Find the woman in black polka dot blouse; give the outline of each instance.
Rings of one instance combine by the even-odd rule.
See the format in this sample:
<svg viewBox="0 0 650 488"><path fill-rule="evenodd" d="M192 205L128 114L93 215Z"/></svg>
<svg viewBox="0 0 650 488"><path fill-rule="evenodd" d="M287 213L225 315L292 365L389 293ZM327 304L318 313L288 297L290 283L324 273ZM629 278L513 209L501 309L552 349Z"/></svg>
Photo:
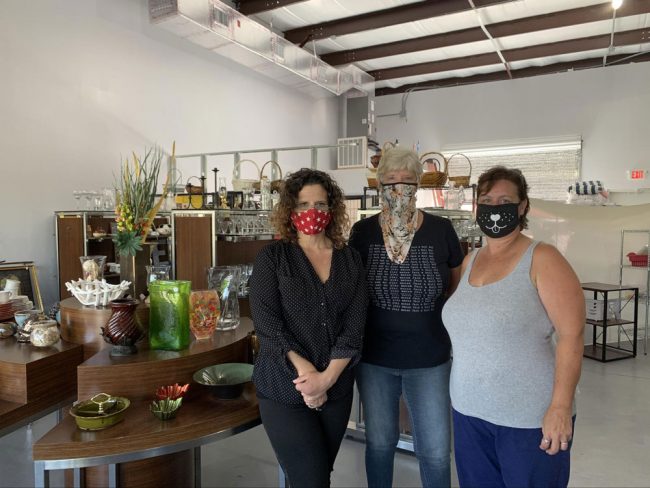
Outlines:
<svg viewBox="0 0 650 488"><path fill-rule="evenodd" d="M344 235L348 222L342 192L328 174L316 170L302 169L287 177L272 219L281 239L264 248L257 256L250 281L250 299L252 316L260 346L253 377L258 396L262 421L278 459L291 486L329 486L330 474L350 416L354 378L352 368L359 361L367 306L367 290L361 259L358 253L345 245Z"/></svg>

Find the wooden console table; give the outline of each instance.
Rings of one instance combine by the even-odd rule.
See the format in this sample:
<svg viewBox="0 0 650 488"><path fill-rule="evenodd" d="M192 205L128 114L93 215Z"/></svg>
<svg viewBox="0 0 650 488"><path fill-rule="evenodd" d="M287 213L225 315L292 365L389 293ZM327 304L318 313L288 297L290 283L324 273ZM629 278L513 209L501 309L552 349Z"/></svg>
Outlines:
<svg viewBox="0 0 650 488"><path fill-rule="evenodd" d="M242 397L234 400L216 400L206 390L192 381L192 373L203 367L224 362L248 362L250 358L250 333L253 329L251 320L243 317L241 325L233 331L217 332L210 341L193 341L188 349L181 351L160 351L141 348L134 356L112 358L104 348L77 368L78 399L86 399L101 392L129 398L131 403L122 422L105 430L94 432L79 431L72 417L67 417L33 445L36 486L48 486L48 470L73 468L73 484L80 486L142 486L169 487L200 485L200 446L238 433L260 424L259 410L253 386L249 384ZM191 382L190 390L174 420L159 421L148 410L157 386Z"/></svg>
<svg viewBox="0 0 650 488"><path fill-rule="evenodd" d="M0 340L0 437L72 402L76 395L76 368L83 360L82 346L61 341L49 348L38 348L28 343L17 343L14 337Z"/></svg>

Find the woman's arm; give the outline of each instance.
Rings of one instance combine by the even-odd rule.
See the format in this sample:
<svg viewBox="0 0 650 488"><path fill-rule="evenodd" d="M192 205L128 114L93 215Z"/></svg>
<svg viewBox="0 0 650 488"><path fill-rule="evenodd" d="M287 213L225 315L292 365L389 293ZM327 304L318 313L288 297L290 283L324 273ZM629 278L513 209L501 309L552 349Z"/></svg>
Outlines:
<svg viewBox="0 0 650 488"><path fill-rule="evenodd" d="M250 290L249 297L254 327L260 342L260 352L277 355L285 368L291 369L289 362L293 365L298 373L312 369L316 369L303 356L302 349L292 333L286 329L282 308L276 269L271 249L267 247L262 250L256 258L250 280Z"/></svg>
<svg viewBox="0 0 650 488"><path fill-rule="evenodd" d="M531 268L531 277L537 288L541 300L555 329L557 337L554 386L550 404L545 414L542 427L543 435L540 445L548 454L554 455L560 450L567 450L572 436L572 408L575 391L580 376L584 343L583 335L585 319L584 295L577 276L569 264L555 247L543 243L538 245L534 252L533 264Z"/></svg>
<svg viewBox="0 0 650 488"><path fill-rule="evenodd" d="M461 275L461 265L454 268L450 268L450 273L449 284L446 295L448 297L452 295L456 289L460 281Z"/></svg>

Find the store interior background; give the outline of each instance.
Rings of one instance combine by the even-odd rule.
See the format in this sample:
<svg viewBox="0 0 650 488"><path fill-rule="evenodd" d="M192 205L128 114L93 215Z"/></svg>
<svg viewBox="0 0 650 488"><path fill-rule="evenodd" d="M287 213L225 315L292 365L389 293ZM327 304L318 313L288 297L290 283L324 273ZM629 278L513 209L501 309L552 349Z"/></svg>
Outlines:
<svg viewBox="0 0 650 488"><path fill-rule="evenodd" d="M73 189L99 189L110 186L124 156L158 143L168 152L174 139L179 153L334 143L344 132L339 102L334 97L315 99L178 38L148 23L147 0L42 0L35 2L4 0L0 17L0 129L2 200L0 207L0 259L35 261L45 305L58 299L53 211L74 209ZM650 140L648 112L650 105L650 62L412 93L407 102L407 121L396 117L378 117L376 140L396 139L409 148L418 140L423 150L441 150L446 146L574 135L583 138L582 179L602 179L609 188L632 191L643 185L626 180L625 169L650 167ZM641 424L647 425L647 357L606 365L587 363L582 385L586 392L580 422L582 450L575 455L581 482L595 486L607 482L598 471L618 466L610 475L627 486L648 484L644 450L649 438ZM580 258L583 280L614 279L618 268L617 220L605 241L582 235ZM401 94L376 98L376 115L399 112ZM304 157L289 156L281 162L285 172L310 164L307 152ZM585 232L600 233L606 220L582 220ZM361 193L357 182L336 176L347 192ZM333 169L336 161L323 153L320 169ZM632 215L628 224L648 228L648 221ZM218 165L229 178L233 165L225 160ZM275 468L269 453L269 476L272 481ZM417 468L411 464L412 479L417 479ZM359 450L357 464L362 465L362 454Z"/></svg>
<svg viewBox="0 0 650 488"><path fill-rule="evenodd" d="M184 41L149 23L146 0L86 1L82 0L27 2L11 0L2 4L4 13L0 18L0 48L3 54L3 74L0 78L0 144L3 149L0 256L8 261L29 260L36 261L45 303L54 303L57 295L53 211L74 209L73 190L110 187L123 156L158 143L168 152L175 139L178 153L187 153L334 143L344 130L336 97L315 99ZM636 185L625 179L625 169L648 166L649 146L647 108L650 104L650 62L514 80L411 93L407 103L407 121L398 117L377 117L377 141L397 139L408 148L418 141L422 149L439 150L449 145L574 135L583 137L582 179L601 179L612 189L634 189ZM401 94L376 98L376 115L394 113L400 110ZM309 164L308 152L288 155L281 161L285 172ZM319 151L319 168L333 169L336 161L325 151ZM354 176L342 178L336 173L346 191L361 193ZM233 165L227 158L216 163L229 179ZM187 168L184 179L199 171Z"/></svg>

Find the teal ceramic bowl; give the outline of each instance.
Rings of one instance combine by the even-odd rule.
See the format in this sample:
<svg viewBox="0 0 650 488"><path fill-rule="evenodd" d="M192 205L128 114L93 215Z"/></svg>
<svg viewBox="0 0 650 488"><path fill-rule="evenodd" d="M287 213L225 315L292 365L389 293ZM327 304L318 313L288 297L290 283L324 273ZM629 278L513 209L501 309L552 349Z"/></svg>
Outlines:
<svg viewBox="0 0 650 488"><path fill-rule="evenodd" d="M243 393L244 385L251 380L253 371L253 365L245 363L222 363L224 364L215 365L204 368L194 373L193 378L195 382L208 388L214 396L220 399L231 399L239 397Z"/></svg>

